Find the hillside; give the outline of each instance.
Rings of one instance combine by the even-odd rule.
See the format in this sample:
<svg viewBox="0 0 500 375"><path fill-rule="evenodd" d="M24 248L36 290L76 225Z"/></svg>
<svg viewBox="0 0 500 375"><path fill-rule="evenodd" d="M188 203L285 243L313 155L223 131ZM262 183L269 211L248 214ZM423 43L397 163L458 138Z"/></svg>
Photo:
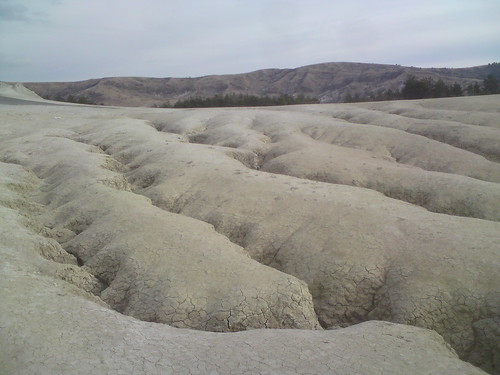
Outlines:
<svg viewBox="0 0 500 375"><path fill-rule="evenodd" d="M441 79L447 84L458 83L464 87L471 83L480 82L491 72L500 76L500 66L496 64L462 69L446 69L405 67L397 65L390 65L355 63L324 63L292 69L267 69L244 74L207 76L194 78L155 78L125 77L93 79L76 82L25 83L25 86L43 97L53 99L59 96L65 98L71 95L75 97L85 97L99 104L123 106L141 106L145 107L162 106L166 103L173 105L177 100L198 96L205 97L228 94L267 95L271 96L284 94L293 95L303 95L319 99L323 103L342 102L347 94L368 97L389 89L399 90L409 76L430 77L436 80Z"/></svg>

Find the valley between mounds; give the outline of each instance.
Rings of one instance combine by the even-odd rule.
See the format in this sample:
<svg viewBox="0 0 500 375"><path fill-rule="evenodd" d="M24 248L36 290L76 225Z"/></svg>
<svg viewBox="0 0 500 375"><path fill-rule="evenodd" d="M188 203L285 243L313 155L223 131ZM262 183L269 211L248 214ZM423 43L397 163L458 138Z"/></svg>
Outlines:
<svg viewBox="0 0 500 375"><path fill-rule="evenodd" d="M120 374L243 374L335 373L340 374L475 374L500 372L500 246L500 95L490 96L353 104L331 104L282 107L183 110L81 106L44 101L20 85L0 85L0 250L1 254L0 367L6 373L41 374L85 374L90 372Z"/></svg>

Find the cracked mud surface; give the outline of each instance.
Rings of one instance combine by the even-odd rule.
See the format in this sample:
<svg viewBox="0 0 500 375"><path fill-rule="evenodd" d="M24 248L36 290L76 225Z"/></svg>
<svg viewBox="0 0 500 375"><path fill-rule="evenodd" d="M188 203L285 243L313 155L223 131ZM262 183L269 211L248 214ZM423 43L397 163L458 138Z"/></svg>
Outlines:
<svg viewBox="0 0 500 375"><path fill-rule="evenodd" d="M1 336L0 367L11 373L86 373L92 368L113 373L341 373L482 373L454 355L491 373L499 373L500 207L500 95L441 100L241 109L167 110L45 105L0 104L0 187L2 274ZM77 364L74 358L88 362L88 369ZM223 335L204 331L230 332L257 329Z"/></svg>

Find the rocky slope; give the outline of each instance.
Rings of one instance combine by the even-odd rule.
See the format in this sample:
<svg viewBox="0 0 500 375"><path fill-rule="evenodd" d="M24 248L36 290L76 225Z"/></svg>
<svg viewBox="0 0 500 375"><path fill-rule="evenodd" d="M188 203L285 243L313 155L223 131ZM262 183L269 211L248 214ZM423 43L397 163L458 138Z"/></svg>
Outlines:
<svg viewBox="0 0 500 375"><path fill-rule="evenodd" d="M499 95L434 100L240 109L171 110L55 105L25 93L22 88L3 84L0 91L6 97L17 91L17 99L0 99L0 174L1 330L0 369L7 373L39 374L104 372L117 373L312 373L380 373L479 374L483 371L458 359L456 355L491 373L499 372L500 208ZM229 332L255 329L223 335L205 331Z"/></svg>

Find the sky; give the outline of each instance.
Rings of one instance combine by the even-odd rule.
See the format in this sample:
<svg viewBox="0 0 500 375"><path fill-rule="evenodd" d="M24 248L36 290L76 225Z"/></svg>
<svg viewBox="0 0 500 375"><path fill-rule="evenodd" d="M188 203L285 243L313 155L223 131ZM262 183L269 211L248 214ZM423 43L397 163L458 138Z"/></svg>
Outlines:
<svg viewBox="0 0 500 375"><path fill-rule="evenodd" d="M133 0L0 0L0 81L18 82L49 81L75 81L93 78L125 76L158 77L196 77L205 75L242 73L269 68L290 68L326 62L360 62L422 67L442 67L455 68L482 65L500 61L500 0L308 0Z"/></svg>

